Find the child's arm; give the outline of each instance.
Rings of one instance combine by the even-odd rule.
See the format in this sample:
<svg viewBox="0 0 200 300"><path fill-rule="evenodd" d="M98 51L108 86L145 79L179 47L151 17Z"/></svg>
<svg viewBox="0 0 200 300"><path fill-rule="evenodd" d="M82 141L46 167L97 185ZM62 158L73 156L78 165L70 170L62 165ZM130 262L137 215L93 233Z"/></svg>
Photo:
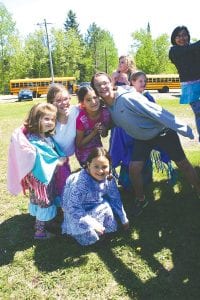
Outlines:
<svg viewBox="0 0 200 300"><path fill-rule="evenodd" d="M64 164L68 159L67 157L60 157L60 159L59 159L57 164L58 168L59 166L63 166Z"/></svg>
<svg viewBox="0 0 200 300"><path fill-rule="evenodd" d="M76 145L78 148L83 146L89 143L97 134L101 132L101 127L100 123L96 123L94 128L93 129L90 133L90 134L86 136L84 135L84 131L78 130L76 130Z"/></svg>
<svg viewBox="0 0 200 300"><path fill-rule="evenodd" d="M125 212L121 198L116 182L114 178L113 177L111 181L109 181L109 189L108 194L109 198L109 202L113 211L120 219L125 230L129 228L129 222Z"/></svg>
<svg viewBox="0 0 200 300"><path fill-rule="evenodd" d="M101 117L100 132L101 137L105 137L108 136L108 132L113 126L114 125L111 117L110 113L106 107L102 107Z"/></svg>

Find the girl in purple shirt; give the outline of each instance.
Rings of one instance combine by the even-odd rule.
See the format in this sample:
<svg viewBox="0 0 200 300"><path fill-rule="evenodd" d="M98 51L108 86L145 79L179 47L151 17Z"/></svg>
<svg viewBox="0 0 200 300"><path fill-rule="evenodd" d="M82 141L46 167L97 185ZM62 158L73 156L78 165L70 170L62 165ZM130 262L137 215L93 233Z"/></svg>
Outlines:
<svg viewBox="0 0 200 300"><path fill-rule="evenodd" d="M78 160L81 166L84 165L91 150L97 147L102 147L101 137L105 137L108 133L108 129L110 128L111 124L111 119L110 114L107 108L102 105L99 97L95 93L93 89L89 86L84 86L79 89L78 94L78 99L80 104L81 110L77 118L76 123L76 148L75 153Z"/></svg>

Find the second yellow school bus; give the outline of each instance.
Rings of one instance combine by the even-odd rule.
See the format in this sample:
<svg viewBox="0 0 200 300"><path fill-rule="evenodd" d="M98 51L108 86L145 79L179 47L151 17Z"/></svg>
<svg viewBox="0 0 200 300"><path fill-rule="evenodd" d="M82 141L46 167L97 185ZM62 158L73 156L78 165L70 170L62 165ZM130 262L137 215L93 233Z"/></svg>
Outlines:
<svg viewBox="0 0 200 300"><path fill-rule="evenodd" d="M26 78L24 79L14 79L10 80L10 93L13 95L18 95L19 91L23 89L28 89L32 91L33 93L33 97L39 97L43 94L47 94L47 93L49 86L52 82L52 78ZM68 89L70 93L76 93L77 89L76 77L71 76L73 77L54 77L54 83L58 83L62 84Z"/></svg>
<svg viewBox="0 0 200 300"><path fill-rule="evenodd" d="M169 91L169 89L180 89L180 79L178 74L152 74L154 75L147 74L147 82L146 89L149 90L158 90L158 92L163 93L168 93Z"/></svg>

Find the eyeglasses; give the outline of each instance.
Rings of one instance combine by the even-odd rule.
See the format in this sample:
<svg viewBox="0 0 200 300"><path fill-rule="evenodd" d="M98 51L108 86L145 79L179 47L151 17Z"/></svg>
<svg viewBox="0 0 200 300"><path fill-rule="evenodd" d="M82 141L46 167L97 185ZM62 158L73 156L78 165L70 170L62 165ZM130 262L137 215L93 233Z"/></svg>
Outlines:
<svg viewBox="0 0 200 300"><path fill-rule="evenodd" d="M103 85L104 87L109 85L110 84L112 83L109 81L105 81L98 83L94 83L94 85L97 90L101 88Z"/></svg>
<svg viewBox="0 0 200 300"><path fill-rule="evenodd" d="M67 102L65 103L70 104L71 97L63 97L61 98L55 99L54 103L61 104L59 103Z"/></svg>
<svg viewBox="0 0 200 300"><path fill-rule="evenodd" d="M176 39L188 37L188 34L186 33L181 33L183 34L179 34L175 37Z"/></svg>

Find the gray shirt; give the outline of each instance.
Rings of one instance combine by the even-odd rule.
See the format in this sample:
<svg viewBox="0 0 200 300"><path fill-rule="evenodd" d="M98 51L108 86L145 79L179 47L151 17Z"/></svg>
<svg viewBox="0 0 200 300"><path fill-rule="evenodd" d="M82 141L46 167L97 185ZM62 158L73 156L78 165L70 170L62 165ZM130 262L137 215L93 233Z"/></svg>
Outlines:
<svg viewBox="0 0 200 300"><path fill-rule="evenodd" d="M166 128L170 128L178 133L191 139L195 138L194 137L192 130L189 126L180 121L177 117L157 104L149 101L141 94L137 92L133 89L128 91L122 88L118 88L115 99L113 105L108 107L112 118L114 122L117 126L122 128L131 136L137 139L142 140L147 140L151 139L155 137Z"/></svg>

